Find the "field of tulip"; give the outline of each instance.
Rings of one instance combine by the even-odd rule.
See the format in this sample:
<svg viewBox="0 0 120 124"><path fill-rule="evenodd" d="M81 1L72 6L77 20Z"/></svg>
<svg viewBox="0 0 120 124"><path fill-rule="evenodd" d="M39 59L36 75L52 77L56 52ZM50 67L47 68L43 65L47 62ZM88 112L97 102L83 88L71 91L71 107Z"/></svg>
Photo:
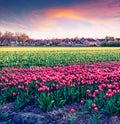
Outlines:
<svg viewBox="0 0 120 124"><path fill-rule="evenodd" d="M112 48L73 48L73 51L70 47L63 50L57 48L56 50L52 50L30 51L30 49L25 51L11 51L1 50L0 57L0 63L1 67L0 76L0 104L2 105L7 103L14 102L15 104L15 110L20 110L29 104L34 101L35 104L43 111L50 111L53 109L57 109L67 104L71 104L76 102L82 106L80 109L80 114L83 115L86 110L90 113L94 113L95 117L93 119L97 124L99 114L106 114L110 116L120 113L120 61L119 63L120 57L120 49L116 48L110 49ZM70 113L75 113L76 110L74 108L70 110ZM72 124L73 119L70 123Z"/></svg>
<svg viewBox="0 0 120 124"><path fill-rule="evenodd" d="M65 104L70 104L75 102L79 102L78 103L82 100L88 102L89 102L89 111L92 111L92 107L95 112L102 111L110 115L120 111L120 82L119 84L120 78L120 63L118 62L117 62L109 64L110 63L100 63L92 64L65 66L61 67L57 66L52 68L53 67L43 67L39 68L37 67L30 69L23 69L25 68L18 69L14 68L8 69L3 69L0 73L0 104L11 102L15 101L17 109L19 109L23 107L33 100L34 99L40 108L45 111L50 111L52 107L56 109L64 105Z"/></svg>
<svg viewBox="0 0 120 124"><path fill-rule="evenodd" d="M85 64L83 63L94 62L113 61L119 61L120 59L120 48L100 48L102 47L96 48L92 47L84 48L73 48L67 47L69 48L63 47L51 47L47 48L31 47L22 47L24 48L18 47L13 48L11 47L2 47L4 48L0 48L0 67L6 67L20 65L25 68L27 68L33 66L39 66L37 67L44 66L49 66L53 67L58 65L58 66L74 64L78 63Z"/></svg>

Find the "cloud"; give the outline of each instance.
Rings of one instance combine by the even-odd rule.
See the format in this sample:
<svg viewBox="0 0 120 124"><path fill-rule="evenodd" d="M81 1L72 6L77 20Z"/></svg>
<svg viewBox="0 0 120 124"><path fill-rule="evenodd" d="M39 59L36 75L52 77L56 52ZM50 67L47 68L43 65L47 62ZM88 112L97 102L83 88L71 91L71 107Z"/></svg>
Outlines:
<svg viewBox="0 0 120 124"><path fill-rule="evenodd" d="M11 26L12 28L13 26L20 29L27 29L27 26L17 23L13 22L7 21L0 19L0 23Z"/></svg>
<svg viewBox="0 0 120 124"><path fill-rule="evenodd" d="M115 24L119 22L120 16L119 1L116 0L114 2L113 0L107 1L108 0L103 0L103 2L100 1L96 2L93 1L88 4L80 4L67 7L57 7L45 9L39 10L34 10L28 14L29 15L25 17L27 22L28 20L30 24L31 22L32 27L33 27L38 30L43 30L48 28L48 29L52 27L52 26L56 26L58 21L61 19L65 20L64 19L66 18L70 20L75 20L87 22L93 24ZM116 17L118 18L113 18Z"/></svg>
<svg viewBox="0 0 120 124"><path fill-rule="evenodd" d="M90 30L93 30L97 34L96 29L100 31L98 33L102 32L103 33L107 32L111 30L118 34L118 27L120 27L120 1L118 0L89 0L88 2L78 3L73 4L73 5L61 7L53 7L41 9L37 9L26 12L27 11L21 11L23 12L19 15L17 15L11 12L8 14L8 11L3 11L3 9L0 13L1 18L0 22L5 25L12 26L16 27L16 28L25 30L28 32L40 32L42 35L42 33L45 35L55 34L57 36L56 32L63 34L69 31L73 33L77 31L80 33L84 30L84 33L90 33ZM1 17L5 17L3 18L2 19Z"/></svg>

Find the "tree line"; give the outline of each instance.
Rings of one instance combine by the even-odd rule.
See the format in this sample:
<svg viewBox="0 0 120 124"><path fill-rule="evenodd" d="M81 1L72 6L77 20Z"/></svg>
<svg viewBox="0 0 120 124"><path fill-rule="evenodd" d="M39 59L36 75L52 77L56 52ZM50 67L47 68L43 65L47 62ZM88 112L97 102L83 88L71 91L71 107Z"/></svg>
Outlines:
<svg viewBox="0 0 120 124"><path fill-rule="evenodd" d="M109 42L105 42L101 43L101 45L99 46L104 47L120 47L120 41L113 41Z"/></svg>
<svg viewBox="0 0 120 124"><path fill-rule="evenodd" d="M18 32L14 33L7 31L4 33L3 34L0 30L0 41L8 40L19 41L23 42L23 43L28 40L30 39L28 35L24 33Z"/></svg>
<svg viewBox="0 0 120 124"><path fill-rule="evenodd" d="M40 40L31 39L27 34L19 32L13 33L9 31L7 31L3 33L0 30L0 46L94 46L111 47L116 47L120 46L120 38L115 39L114 37L110 37L106 36L105 39L101 39L85 38L80 38L78 37L72 38L54 39L43 39L45 40L39 39Z"/></svg>

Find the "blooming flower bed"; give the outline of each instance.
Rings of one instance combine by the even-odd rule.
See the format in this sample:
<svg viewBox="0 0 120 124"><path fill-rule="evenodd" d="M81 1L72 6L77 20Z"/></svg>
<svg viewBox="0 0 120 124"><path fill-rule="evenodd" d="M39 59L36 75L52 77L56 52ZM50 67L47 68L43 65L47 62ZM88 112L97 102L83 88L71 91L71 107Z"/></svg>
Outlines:
<svg viewBox="0 0 120 124"><path fill-rule="evenodd" d="M44 66L50 67L59 66L64 66L79 63L84 64L90 62L97 62L116 61L120 61L120 47L109 48L109 47L70 47L9 47L2 47L4 48L0 48L0 69L3 67L17 66L21 66L25 68L27 68L35 66L41 67Z"/></svg>
<svg viewBox="0 0 120 124"><path fill-rule="evenodd" d="M58 66L51 68L53 67L43 67L39 68L37 67L26 69L22 68L18 69L16 68L6 69L8 68L3 69L0 73L0 104L4 104L10 102L15 102L16 107L14 108L19 109L20 109L24 107L29 104L29 103L34 101L38 107L44 111L49 111L53 108L57 109L57 108L61 107L65 104L70 104L76 102L80 103L83 106L87 104L87 108L89 112L100 112L112 115L115 113L120 112L120 62L108 63L104 62L106 63L87 64L83 65L78 65L64 66L60 67ZM71 113L74 113L74 110L71 110Z"/></svg>

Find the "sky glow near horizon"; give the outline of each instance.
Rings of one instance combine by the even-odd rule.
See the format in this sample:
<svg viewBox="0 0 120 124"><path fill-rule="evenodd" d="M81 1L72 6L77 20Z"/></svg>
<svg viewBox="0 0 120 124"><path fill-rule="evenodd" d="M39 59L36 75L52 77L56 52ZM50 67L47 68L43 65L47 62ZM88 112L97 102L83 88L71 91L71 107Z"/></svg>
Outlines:
<svg viewBox="0 0 120 124"><path fill-rule="evenodd" d="M99 38L103 38L107 35L109 36L120 37L120 0L66 0L60 0L62 1L54 0L22 0L0 0L0 31L5 32L5 31L18 32L23 32L27 34L32 38L36 39L40 39L49 38L47 39L56 38L70 38L78 36L79 37L88 37Z"/></svg>

